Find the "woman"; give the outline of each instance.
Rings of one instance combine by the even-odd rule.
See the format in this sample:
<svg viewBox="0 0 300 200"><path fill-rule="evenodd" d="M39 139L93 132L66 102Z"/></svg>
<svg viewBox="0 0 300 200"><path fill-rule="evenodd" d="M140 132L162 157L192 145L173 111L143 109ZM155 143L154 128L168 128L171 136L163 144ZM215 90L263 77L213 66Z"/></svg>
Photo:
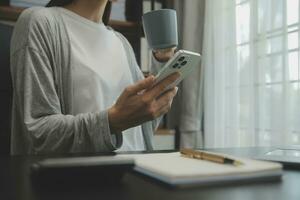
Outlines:
<svg viewBox="0 0 300 200"><path fill-rule="evenodd" d="M168 85L177 79L177 75L171 75L159 84L153 87L154 79L153 75L144 79L136 63L133 51L126 39L120 34L103 25L102 16L108 21L106 5L112 3L105 0L51 0L47 8L30 8L23 12L15 27L11 45L11 69L14 89L13 100L11 154L30 154L80 152L106 152L116 150L152 150L151 136L158 123L158 117L168 112L173 98L178 90L174 88L165 93L161 93ZM167 61L173 54L173 50L164 50L154 53L157 61Z"/></svg>

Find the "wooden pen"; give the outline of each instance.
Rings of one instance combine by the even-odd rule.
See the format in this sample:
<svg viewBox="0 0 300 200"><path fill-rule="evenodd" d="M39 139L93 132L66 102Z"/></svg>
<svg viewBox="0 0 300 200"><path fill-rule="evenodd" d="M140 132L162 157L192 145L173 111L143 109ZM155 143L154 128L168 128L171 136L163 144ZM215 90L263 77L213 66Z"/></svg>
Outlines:
<svg viewBox="0 0 300 200"><path fill-rule="evenodd" d="M224 164L230 164L235 166L239 166L244 164L240 161L236 160L220 155L212 153L210 153L203 151L198 151L191 149L181 149L180 152L182 156L190 158L197 159L205 160L217 163Z"/></svg>

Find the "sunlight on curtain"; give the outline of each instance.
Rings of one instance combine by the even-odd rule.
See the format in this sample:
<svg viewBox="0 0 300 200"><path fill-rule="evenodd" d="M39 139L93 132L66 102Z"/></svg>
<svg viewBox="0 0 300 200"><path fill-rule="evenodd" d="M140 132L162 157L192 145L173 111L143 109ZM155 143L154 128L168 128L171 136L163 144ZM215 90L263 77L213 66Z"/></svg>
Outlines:
<svg viewBox="0 0 300 200"><path fill-rule="evenodd" d="M206 5L204 36L203 59L202 63L205 68L205 118L204 122L205 130L205 147L228 147L282 145L300 145L300 99L299 66L299 0L207 0Z"/></svg>

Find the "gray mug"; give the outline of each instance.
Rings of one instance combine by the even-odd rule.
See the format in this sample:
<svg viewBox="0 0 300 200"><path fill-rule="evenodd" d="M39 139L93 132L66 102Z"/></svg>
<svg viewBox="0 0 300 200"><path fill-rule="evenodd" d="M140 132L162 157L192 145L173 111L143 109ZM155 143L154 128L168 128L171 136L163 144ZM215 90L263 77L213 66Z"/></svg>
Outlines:
<svg viewBox="0 0 300 200"><path fill-rule="evenodd" d="M154 50L161 49L176 47L178 44L177 20L177 18L176 11L171 9L159 9L161 10L157 10L146 13L143 16L143 25L146 38L148 42L149 47Z"/></svg>

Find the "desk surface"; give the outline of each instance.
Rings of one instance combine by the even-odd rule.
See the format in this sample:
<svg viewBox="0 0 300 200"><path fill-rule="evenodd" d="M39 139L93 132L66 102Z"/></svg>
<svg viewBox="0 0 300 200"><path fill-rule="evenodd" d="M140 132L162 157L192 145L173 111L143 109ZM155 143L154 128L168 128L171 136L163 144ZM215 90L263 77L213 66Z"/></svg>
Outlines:
<svg viewBox="0 0 300 200"><path fill-rule="evenodd" d="M77 188L65 186L57 188L55 187L49 187L42 189L35 188L31 183L28 174L28 168L33 161L40 158L35 157L0 157L0 199L17 199L28 200L42 199L69 200L86 199L90 200L97 199L119 199L125 200L129 199L146 200L169 200L167 199L178 200L200 199L211 200L219 199L224 200L245 200L262 199L267 200L286 199L290 200L295 199L300 200L300 171L292 170L285 170L281 181L275 182L269 182L234 184L219 186L196 187L185 189L174 189L160 183L151 179L137 174L131 173L127 174L123 179L122 184L118 184L114 186L89 185L88 183L84 186ZM215 149L215 151L229 153L236 155L251 157L267 151L267 148L237 148L233 149Z"/></svg>

